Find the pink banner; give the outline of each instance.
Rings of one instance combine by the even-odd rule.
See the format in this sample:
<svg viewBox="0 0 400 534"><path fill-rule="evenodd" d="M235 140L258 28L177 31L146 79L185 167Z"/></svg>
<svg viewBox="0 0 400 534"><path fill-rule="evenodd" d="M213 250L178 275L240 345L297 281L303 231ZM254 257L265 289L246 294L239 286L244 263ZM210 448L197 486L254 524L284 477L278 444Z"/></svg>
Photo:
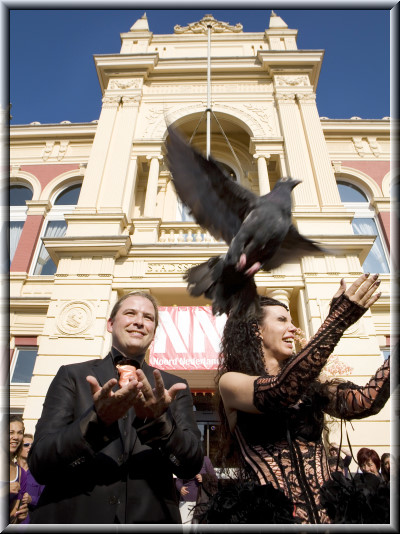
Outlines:
<svg viewBox="0 0 400 534"><path fill-rule="evenodd" d="M221 338L226 319L225 315L216 317L212 315L211 306L174 306L172 307L159 307L159 323L154 341L150 348L150 365L165 370L212 370L217 369Z"/></svg>

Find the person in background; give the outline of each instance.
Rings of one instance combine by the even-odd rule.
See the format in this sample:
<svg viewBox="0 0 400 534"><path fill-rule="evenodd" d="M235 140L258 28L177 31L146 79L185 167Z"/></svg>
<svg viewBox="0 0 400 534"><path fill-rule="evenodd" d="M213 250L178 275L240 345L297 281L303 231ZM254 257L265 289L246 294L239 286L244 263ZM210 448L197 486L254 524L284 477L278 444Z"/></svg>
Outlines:
<svg viewBox="0 0 400 534"><path fill-rule="evenodd" d="M33 434L26 433L23 437L22 447L17 457L17 461L19 466L25 470L27 475L26 490L30 496L30 500L28 506L30 511L36 508L39 498L44 488L44 485L39 484L34 478L29 469L28 462L28 455L33 442ZM29 523L29 514L28 517L23 523Z"/></svg>
<svg viewBox="0 0 400 534"><path fill-rule="evenodd" d="M361 470L364 474L366 473L370 473L380 478L380 472L379 474L380 466L381 462L378 453L373 449L371 449L364 447L358 450L357 457L357 461Z"/></svg>
<svg viewBox="0 0 400 534"><path fill-rule="evenodd" d="M349 468L352 458L351 452L344 448L343 447L339 448L339 445L335 443L330 443L328 449L328 462L330 467L332 471L340 470L346 478L349 478Z"/></svg>
<svg viewBox="0 0 400 534"><path fill-rule="evenodd" d="M18 465L16 459L23 446L24 424L21 416L17 415L10 415L10 446L9 453L10 475L10 497L9 501L10 519L10 524L17 524L25 522L28 516L28 504L30 497L26 490L27 476L25 470Z"/></svg>
<svg viewBox="0 0 400 534"><path fill-rule="evenodd" d="M150 367L145 360L145 354L154 338L158 321L158 305L150 293L137 291L123 296L114 305L107 323L107 329L112 338L112 347L108 356L74 364L61 366L50 386L44 402L42 414L36 426L35 438L28 457L29 468L36 480L45 486L36 508L31 515L31 524L87 523L92 524L180 524L181 518L173 475L185 478L193 477L201 468L204 456L200 440L200 433L194 417L192 397L187 382L172 374Z"/></svg>
<svg viewBox="0 0 400 534"><path fill-rule="evenodd" d="M383 453L380 460L381 466L381 475L384 482L388 485L390 484L390 469L391 457L390 453Z"/></svg>
<svg viewBox="0 0 400 534"><path fill-rule="evenodd" d="M188 479L176 478L176 486L180 496L180 500L179 507L183 524L191 523L195 514L196 510L195 506L206 502L208 494L215 492L217 488L218 480L213 466L208 456L204 456L204 459L202 467L200 471L194 478ZM199 497L201 497L201 503L200 501Z"/></svg>

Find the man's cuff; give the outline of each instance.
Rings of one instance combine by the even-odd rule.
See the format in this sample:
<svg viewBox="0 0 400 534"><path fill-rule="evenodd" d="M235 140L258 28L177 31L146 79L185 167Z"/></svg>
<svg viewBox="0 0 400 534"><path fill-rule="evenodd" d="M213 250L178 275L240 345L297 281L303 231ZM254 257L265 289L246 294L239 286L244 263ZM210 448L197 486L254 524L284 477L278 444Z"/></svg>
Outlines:
<svg viewBox="0 0 400 534"><path fill-rule="evenodd" d="M168 411L157 418L149 421L136 418L133 424L137 431L140 441L144 444L150 445L155 443L155 442L168 439L174 428L174 422Z"/></svg>

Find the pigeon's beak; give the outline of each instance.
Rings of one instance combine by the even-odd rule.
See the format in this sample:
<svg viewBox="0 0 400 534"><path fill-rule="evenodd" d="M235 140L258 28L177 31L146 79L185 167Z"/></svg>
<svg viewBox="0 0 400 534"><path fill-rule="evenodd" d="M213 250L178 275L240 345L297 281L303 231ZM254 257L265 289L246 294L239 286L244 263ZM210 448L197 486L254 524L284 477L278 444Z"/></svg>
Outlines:
<svg viewBox="0 0 400 534"><path fill-rule="evenodd" d="M294 179L292 179L293 188L297 186L298 184L302 183L302 180Z"/></svg>

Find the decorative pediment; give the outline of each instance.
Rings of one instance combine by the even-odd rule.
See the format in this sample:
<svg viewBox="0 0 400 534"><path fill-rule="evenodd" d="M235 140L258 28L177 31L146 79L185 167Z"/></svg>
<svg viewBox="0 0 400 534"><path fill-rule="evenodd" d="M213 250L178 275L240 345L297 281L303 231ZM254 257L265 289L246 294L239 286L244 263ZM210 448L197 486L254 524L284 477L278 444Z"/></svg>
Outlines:
<svg viewBox="0 0 400 534"><path fill-rule="evenodd" d="M239 23L233 26L226 22L218 21L210 14L206 14L203 19L197 22L190 23L186 26L175 25L174 29L174 33L178 34L189 33L193 33L197 34L202 33L207 33L208 26L211 26L213 32L218 33L238 33L243 31L243 25Z"/></svg>

